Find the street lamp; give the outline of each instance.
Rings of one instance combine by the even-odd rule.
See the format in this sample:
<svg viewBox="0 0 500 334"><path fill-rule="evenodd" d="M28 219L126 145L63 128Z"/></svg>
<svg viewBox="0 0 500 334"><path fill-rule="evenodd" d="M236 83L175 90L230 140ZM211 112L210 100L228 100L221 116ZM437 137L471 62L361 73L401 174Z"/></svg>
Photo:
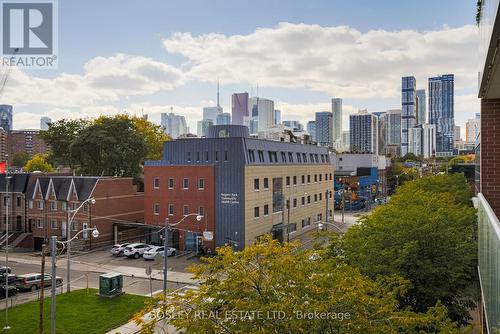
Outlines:
<svg viewBox="0 0 500 334"><path fill-rule="evenodd" d="M163 229L164 235L163 233L164 245L164 252L163 275L163 290L164 298L166 298L167 284L167 273L168 263L167 265L168 259L168 240L167 236L168 236L167 232L184 221L187 217L193 216L197 216L196 217L197 222L200 222L202 219L204 217L196 213L190 213L192 214L185 215L181 220L174 224L169 224L169 218L167 217L164 222L165 226L161 229L159 231L160 233Z"/></svg>
<svg viewBox="0 0 500 334"><path fill-rule="evenodd" d="M70 244L72 223L78 211L87 203L94 205L96 202L95 198L91 197L81 203L81 205L77 208L73 210L69 210L69 202L66 204L68 204L67 211L67 219L66 232L67 246L66 244L67 252L67 292L70 292L70 284L71 280L70 267ZM97 231L97 235L98 233L97 228L92 231ZM70 214L72 214L71 218Z"/></svg>
<svg viewBox="0 0 500 334"><path fill-rule="evenodd" d="M6 262L5 267L6 265L5 282L6 303L5 316L5 325L3 329L6 331L11 328L8 323L8 314L9 302L8 304L9 296L9 284L8 265L8 261L9 243L8 245L9 237L9 207L10 203L9 190L9 183L12 176L9 176L6 169L5 173L6 187L5 201L6 217L6 229L5 227L6 243L5 249L6 255Z"/></svg>
<svg viewBox="0 0 500 334"><path fill-rule="evenodd" d="M344 233L344 231L337 226L331 223L325 222L320 222L322 221L318 222L318 229L321 230L328 225L331 225L332 226L338 230L342 233Z"/></svg>

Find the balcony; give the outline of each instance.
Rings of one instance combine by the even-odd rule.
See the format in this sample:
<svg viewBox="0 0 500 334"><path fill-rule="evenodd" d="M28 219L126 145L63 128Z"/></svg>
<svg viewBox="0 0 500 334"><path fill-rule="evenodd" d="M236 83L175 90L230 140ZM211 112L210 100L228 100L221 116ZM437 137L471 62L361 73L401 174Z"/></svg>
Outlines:
<svg viewBox="0 0 500 334"><path fill-rule="evenodd" d="M484 312L484 317L483 322L488 329L483 332L490 333L497 333L500 329L500 222L498 218L483 195L479 192L477 205L479 226L478 229L479 272Z"/></svg>

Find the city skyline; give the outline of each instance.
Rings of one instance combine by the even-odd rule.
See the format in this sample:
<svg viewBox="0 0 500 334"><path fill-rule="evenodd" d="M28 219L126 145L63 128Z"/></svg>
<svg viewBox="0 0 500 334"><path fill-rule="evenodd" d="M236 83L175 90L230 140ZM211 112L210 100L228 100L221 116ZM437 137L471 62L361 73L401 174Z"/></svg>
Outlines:
<svg viewBox="0 0 500 334"><path fill-rule="evenodd" d="M232 93L246 91L276 101L275 109L282 110L282 120L295 119L305 124L314 117L315 112L329 109L330 99L337 96L343 99L343 129L347 129L347 116L361 109L380 111L399 107L399 77L413 74L420 83L439 73L456 73L456 123L462 125L479 110L476 94L476 62L477 28L474 24L474 5L437 6L430 1L424 5L379 3L375 8L381 12L404 12L408 10L421 14L401 19L382 20L371 15L375 5L364 0L364 5L321 1L313 9L301 4L292 4L285 15L272 5L267 4L270 12L251 22L241 17L241 10L249 5L239 2L229 8L218 2L209 6L198 1L189 1L180 7L204 8L206 14L220 9L227 22L222 23L189 11L197 20L188 20L178 13L183 11L168 4L157 3L158 13L151 13L149 8L137 8L130 3L119 3L124 8L113 20L122 34L114 35L111 43L108 31L98 30L110 20L100 15L92 18L93 27L86 27L82 21L90 21L91 0L85 6L75 3L60 3L60 45L59 70L33 71L13 70L0 102L15 106L15 128L36 128L40 117L45 115L55 120L62 118L89 117L126 111L133 115L147 113L152 121L159 123L161 113L168 112L172 105L174 112L185 116L190 128L196 128L196 121L202 118L202 107L216 105L215 86L219 77L221 94L221 107L230 111ZM248 44L260 54L267 54L265 60L253 56ZM132 33L140 42L131 45L125 37ZM367 17L366 21L354 20L352 15L340 15L354 12L361 17ZM304 52L291 51L290 46L300 43ZM142 11L147 11L151 22L140 19ZM106 8L117 4L111 1L100 6ZM438 52L444 42L447 46L445 52ZM100 39L88 39L92 35L99 35ZM177 16L169 21L165 17Z"/></svg>

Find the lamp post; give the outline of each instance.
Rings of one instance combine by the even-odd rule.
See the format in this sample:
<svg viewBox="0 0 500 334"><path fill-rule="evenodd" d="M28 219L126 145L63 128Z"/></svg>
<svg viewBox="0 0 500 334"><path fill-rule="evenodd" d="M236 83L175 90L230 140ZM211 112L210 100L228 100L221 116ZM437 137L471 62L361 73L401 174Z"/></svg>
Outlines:
<svg viewBox="0 0 500 334"><path fill-rule="evenodd" d="M9 281L8 283L9 277L8 266L9 240L9 207L10 203L9 190L9 183L12 176L9 176L6 169L5 177L6 183L5 205L6 215L6 225L5 229L6 233L6 248L5 246L6 254L6 259L5 264L6 268L5 277L5 291L6 295L5 302L6 300L5 317L5 325L3 329L6 331L11 328L8 323L9 293Z"/></svg>
<svg viewBox="0 0 500 334"><path fill-rule="evenodd" d="M196 220L199 222L204 217L196 213L192 213L184 216L181 220L174 224L169 224L169 218L167 217L164 222L165 226L159 231L160 233L163 229L164 248L164 252L163 273L163 295L166 300L167 283L167 279L168 257L168 241L167 239L169 230L183 222L186 218L192 216L196 216Z"/></svg>
<svg viewBox="0 0 500 334"><path fill-rule="evenodd" d="M88 231L92 231L92 235L95 239L99 236L99 232L96 227L92 228L87 228L83 229L70 239L63 242L57 240L57 236L51 236L51 260L52 258L51 278L51 334L55 334L55 327L56 305L56 253L56 244L59 243L65 247L70 244L70 242L78 238L79 233L80 234Z"/></svg>
<svg viewBox="0 0 500 334"><path fill-rule="evenodd" d="M70 290L71 275L70 270L70 253L71 247L70 249L71 243L69 242L71 239L71 234L72 222L74 219L77 213L86 203L95 204L96 200L93 198L88 198L88 199L83 202L82 202L80 206L74 210L70 210L69 206L69 202L66 204L68 205L67 210L67 216L66 235L67 243L66 247L67 251L67 291L69 294ZM72 214L71 218L70 214Z"/></svg>
<svg viewBox="0 0 500 334"><path fill-rule="evenodd" d="M318 222L318 229L321 230L328 225L330 225L337 229L341 233L345 233L344 231L335 225L331 223L325 222L320 222L322 221Z"/></svg>

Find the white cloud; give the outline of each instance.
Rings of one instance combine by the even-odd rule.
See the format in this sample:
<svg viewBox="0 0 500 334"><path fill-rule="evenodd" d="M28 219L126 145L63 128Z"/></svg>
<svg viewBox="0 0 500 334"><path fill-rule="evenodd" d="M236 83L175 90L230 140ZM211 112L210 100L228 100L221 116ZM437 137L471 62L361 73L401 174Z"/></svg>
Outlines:
<svg viewBox="0 0 500 334"><path fill-rule="evenodd" d="M223 83L247 83L273 87L308 88L344 98L367 98L380 97L385 98L397 96L400 92L401 75L415 75L421 87L426 87L426 79L430 76L443 73L455 73L457 89L475 86L476 79L476 54L478 39L477 27L469 25L458 28L445 27L441 30L420 32L409 30L396 31L372 30L364 33L346 26L331 27L303 24L280 23L277 27L259 29L247 35L235 35L229 36L213 33L194 36L190 33L176 33L163 41L165 49L169 52L183 55L186 59L187 77L194 79L212 81L219 76Z"/></svg>

